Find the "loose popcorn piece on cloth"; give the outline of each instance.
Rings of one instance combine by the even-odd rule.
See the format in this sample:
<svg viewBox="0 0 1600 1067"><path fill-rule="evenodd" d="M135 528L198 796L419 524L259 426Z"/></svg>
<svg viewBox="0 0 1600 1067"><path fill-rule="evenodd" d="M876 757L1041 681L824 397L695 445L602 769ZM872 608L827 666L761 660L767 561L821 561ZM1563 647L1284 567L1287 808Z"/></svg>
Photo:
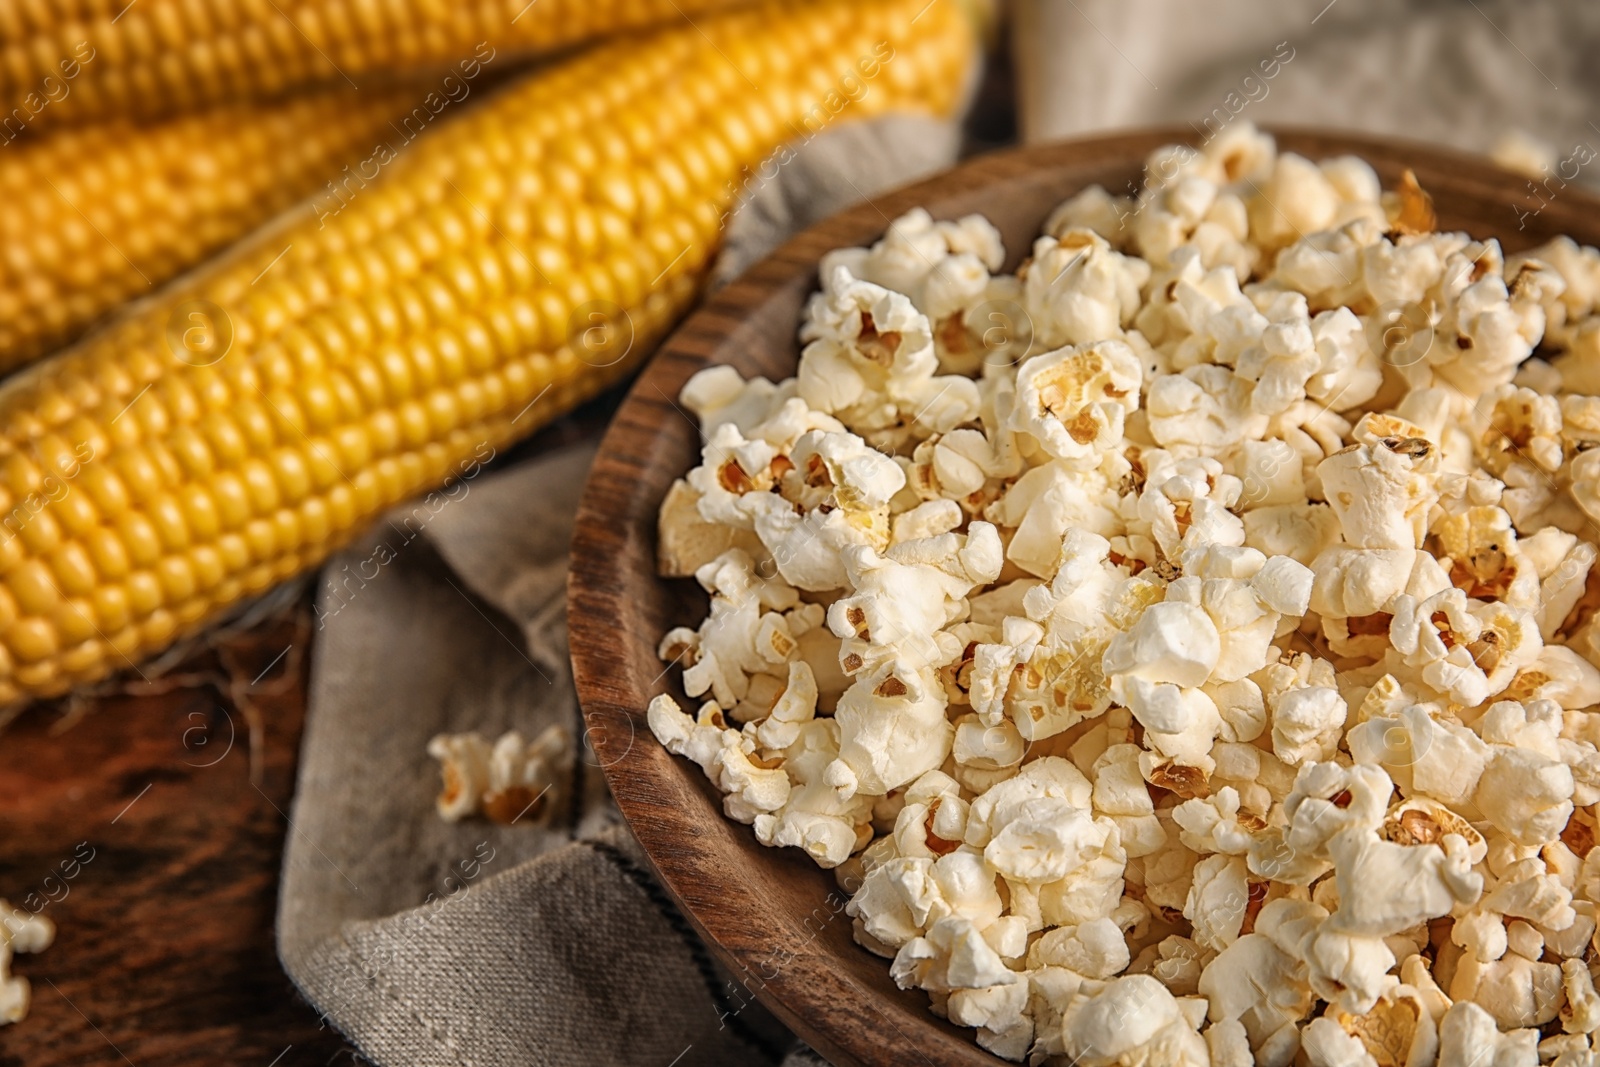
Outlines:
<svg viewBox="0 0 1600 1067"><path fill-rule="evenodd" d="M1056 208L1013 276L998 231L980 216L938 221L919 208L896 220L876 245L828 253L801 327L797 377L774 383L715 366L694 375L680 398L702 421L701 462L673 486L659 512L661 573L695 578L711 598L705 620L667 633L658 650L699 705L691 715L664 693L649 704L648 725L667 750L694 761L763 845L800 848L847 886L855 939L995 1055L1032 1064L1395 1067L1600 1064L1600 849L1600 550L1600 252L1565 239L1507 258L1496 241L1438 232L1432 202L1409 173L1389 192L1361 159L1304 160L1241 121L1199 149L1159 149L1136 198L1088 188ZM448 781L440 812L455 818L539 781L560 754L466 737L435 739Z"/></svg>
<svg viewBox="0 0 1600 1067"><path fill-rule="evenodd" d="M27 1016L31 999L31 984L26 978L10 974L14 954L39 952L49 947L55 937L55 924L48 918L13 906L0 898L0 1026L20 1022Z"/></svg>
<svg viewBox="0 0 1600 1067"><path fill-rule="evenodd" d="M435 736L428 744L428 754L440 762L443 786L435 804L441 818L453 822L478 814L500 824L543 822L559 805L561 785L569 779L576 754L570 730L560 724L549 727L530 743L516 729L507 732L491 745L475 732Z"/></svg>

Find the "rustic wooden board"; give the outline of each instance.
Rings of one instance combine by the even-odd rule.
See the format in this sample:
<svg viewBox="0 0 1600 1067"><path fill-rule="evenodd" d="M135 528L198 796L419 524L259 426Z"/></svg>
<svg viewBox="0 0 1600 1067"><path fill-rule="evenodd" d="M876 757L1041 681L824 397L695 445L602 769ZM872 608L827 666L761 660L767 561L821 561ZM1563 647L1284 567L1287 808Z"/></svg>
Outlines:
<svg viewBox="0 0 1600 1067"><path fill-rule="evenodd" d="M356 1061L345 1042L298 995L277 961L272 937L278 873L304 712L306 631L291 618L273 621L242 640L237 662L253 677L293 644L252 693L266 724L259 784L251 782L248 725L215 689L196 685L161 695L99 699L81 722L58 736L50 731L57 717L41 708L25 715L0 736L0 892L19 908L40 906L57 923L57 942L42 954L18 957L13 969L33 982L33 1006L25 1022L0 1030L0 1066L57 1067L132 1063L140 1067L199 1067L225 1063L303 1067Z"/></svg>
<svg viewBox="0 0 1600 1067"><path fill-rule="evenodd" d="M997 1064L964 1033L929 1015L925 997L894 988L886 963L854 945L831 878L793 850L762 849L748 828L728 821L698 768L668 755L648 733L643 708L657 691L679 692L676 671L664 676L653 651L666 628L700 620L705 600L691 582L663 582L653 575L655 514L666 489L695 459L699 438L690 417L674 402L687 377L712 362L777 379L792 374L797 356L795 334L802 301L816 287L815 264L825 250L874 241L893 217L918 204L945 218L981 210L1002 230L1014 266L1052 206L1091 182L1122 192L1152 148L1194 136L1190 130L1170 129L1023 149L982 157L940 176L848 211L795 238L690 317L638 379L607 434L579 510L569 588L569 618L577 683L593 742L623 813L684 912L752 993L836 1064ZM1476 158L1419 145L1318 132L1281 131L1279 147L1317 158L1353 153L1370 160L1389 189L1409 166L1434 198L1441 227L1501 238L1510 252L1565 232L1588 244L1600 242L1600 201L1568 187L1519 231L1517 211L1527 209L1526 182Z"/></svg>

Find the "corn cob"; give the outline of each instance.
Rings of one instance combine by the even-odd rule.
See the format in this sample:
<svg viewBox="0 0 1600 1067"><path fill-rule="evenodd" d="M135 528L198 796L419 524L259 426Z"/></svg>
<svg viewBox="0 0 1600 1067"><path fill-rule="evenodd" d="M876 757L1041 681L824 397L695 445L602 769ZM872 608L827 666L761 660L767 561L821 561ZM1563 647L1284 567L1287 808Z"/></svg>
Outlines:
<svg viewBox="0 0 1600 1067"><path fill-rule="evenodd" d="M78 337L89 323L113 307L179 274L315 190L342 177L341 170L366 158L377 140L432 86L357 93L344 85L269 104L230 105L160 123L139 126L123 120L26 139L0 150L0 374Z"/></svg>
<svg viewBox="0 0 1600 1067"><path fill-rule="evenodd" d="M340 82L364 88L395 72L437 70L484 58L474 50L482 42L490 55L544 53L614 32L671 25L745 0L399 0L346 2L321 0L10 0L0 4L0 135L1 140L24 125L109 116L160 117L228 101L265 98L307 84Z"/></svg>
<svg viewBox="0 0 1600 1067"><path fill-rule="evenodd" d="M973 56L974 30L965 12L949 0L831 0L732 13L638 41L615 43L528 78L409 145L336 213L270 228L157 301L0 384L0 702L55 693L135 662L251 595L321 560L390 505L437 484L615 381L640 360L696 296L741 172L819 125L895 110L949 111Z"/></svg>

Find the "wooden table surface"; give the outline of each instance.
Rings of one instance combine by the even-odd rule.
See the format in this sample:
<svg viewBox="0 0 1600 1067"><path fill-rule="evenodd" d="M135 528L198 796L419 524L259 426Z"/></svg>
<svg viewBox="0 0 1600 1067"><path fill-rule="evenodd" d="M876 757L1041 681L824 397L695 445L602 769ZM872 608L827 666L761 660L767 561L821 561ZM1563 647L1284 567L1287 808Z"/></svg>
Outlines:
<svg viewBox="0 0 1600 1067"><path fill-rule="evenodd" d="M282 652L251 696L264 721L259 783L252 781L249 728L228 696L202 684L159 695L100 698L72 728L53 734L62 708L32 708L0 735L0 895L56 921L57 941L43 953L16 957L13 970L31 980L34 1000L27 1020L0 1030L0 1067L61 1067L126 1063L142 1067L230 1064L281 1067L363 1062L296 992L276 958L273 935L278 876L305 708L306 630L293 616L307 609L303 600L233 642L237 663L259 674Z"/></svg>

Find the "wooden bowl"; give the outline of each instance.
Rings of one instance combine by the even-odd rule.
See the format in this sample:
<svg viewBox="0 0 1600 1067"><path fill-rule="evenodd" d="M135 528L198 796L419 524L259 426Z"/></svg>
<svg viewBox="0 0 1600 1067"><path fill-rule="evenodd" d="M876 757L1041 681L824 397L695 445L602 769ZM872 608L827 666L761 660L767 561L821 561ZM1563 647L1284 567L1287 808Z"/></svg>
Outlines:
<svg viewBox="0 0 1600 1067"><path fill-rule="evenodd" d="M618 804L671 895L714 952L769 1009L834 1064L999 1064L971 1035L930 1014L925 994L896 989L887 962L856 946L834 878L797 850L761 847L748 827L724 818L718 797L697 766L668 754L649 733L643 709L656 693L671 692L687 709L676 670L665 672L654 652L663 633L674 625L698 625L706 600L693 580L660 580L655 572L656 513L668 486L698 460L698 428L675 401L686 379L708 364L729 363L744 375L780 379L793 375L798 355L796 336L803 301L817 288L816 265L824 251L878 240L890 220L919 204L941 219L981 211L1000 229L1014 270L1053 206L1092 182L1118 193L1139 182L1144 157L1159 145L1193 140L1193 130L1168 128L990 154L831 218L799 235L707 301L668 339L634 384L603 440L579 509L572 548L568 611L573 665L591 742ZM1600 245L1600 201L1571 186L1556 193L1538 215L1518 215L1538 205L1522 179L1471 156L1400 141L1300 130L1279 130L1278 147L1316 159L1351 153L1369 160L1389 189L1409 166L1434 199L1441 228L1500 238L1510 253L1567 232L1583 243Z"/></svg>

